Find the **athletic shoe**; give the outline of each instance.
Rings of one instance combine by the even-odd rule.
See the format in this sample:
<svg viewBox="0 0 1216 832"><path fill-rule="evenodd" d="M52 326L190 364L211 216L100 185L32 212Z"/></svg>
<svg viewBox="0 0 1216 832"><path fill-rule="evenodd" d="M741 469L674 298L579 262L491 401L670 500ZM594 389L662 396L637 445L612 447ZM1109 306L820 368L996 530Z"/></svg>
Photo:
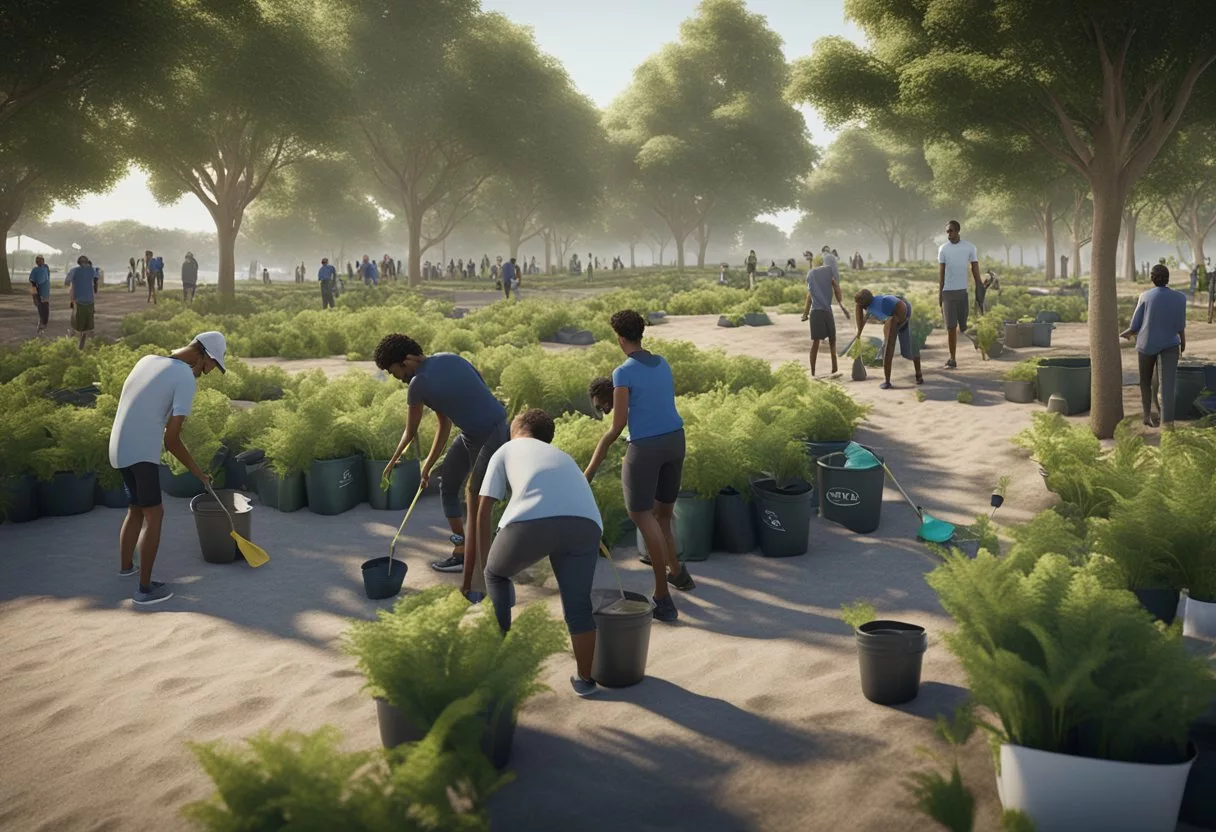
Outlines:
<svg viewBox="0 0 1216 832"><path fill-rule="evenodd" d="M880 384L880 389L886 390L893 389L892 383L888 381L885 381Z"/></svg>
<svg viewBox="0 0 1216 832"><path fill-rule="evenodd" d="M579 696L585 698L598 694L599 688L596 682L590 679L584 679L577 675L570 676L570 682L575 693Z"/></svg>
<svg viewBox="0 0 1216 832"><path fill-rule="evenodd" d="M678 617L678 612L673 601L670 594L661 598L652 598L655 604L655 608L652 612L654 618L662 622L669 623L676 621Z"/></svg>
<svg viewBox="0 0 1216 832"><path fill-rule="evenodd" d="M431 563L431 568L438 572L451 573L463 572L464 560L463 556L452 555L447 558L437 561Z"/></svg>
<svg viewBox="0 0 1216 832"><path fill-rule="evenodd" d="M945 369L957 369L957 364L955 359L949 359L945 364Z"/></svg>
<svg viewBox="0 0 1216 832"><path fill-rule="evenodd" d="M917 385L922 385L925 383L923 375L917 374L915 380Z"/></svg>
<svg viewBox="0 0 1216 832"><path fill-rule="evenodd" d="M133 596L134 603L138 605L153 605L167 600L173 597L174 593L170 590L161 582L152 581L148 592L143 592L137 589Z"/></svg>
<svg viewBox="0 0 1216 832"><path fill-rule="evenodd" d="M687 591L695 589L695 584L685 564L681 564L681 572L677 575L668 575L668 583L674 586L681 591Z"/></svg>
<svg viewBox="0 0 1216 832"><path fill-rule="evenodd" d="M127 577L139 574L139 565L138 560L133 562L133 566L129 569L120 569L119 576Z"/></svg>

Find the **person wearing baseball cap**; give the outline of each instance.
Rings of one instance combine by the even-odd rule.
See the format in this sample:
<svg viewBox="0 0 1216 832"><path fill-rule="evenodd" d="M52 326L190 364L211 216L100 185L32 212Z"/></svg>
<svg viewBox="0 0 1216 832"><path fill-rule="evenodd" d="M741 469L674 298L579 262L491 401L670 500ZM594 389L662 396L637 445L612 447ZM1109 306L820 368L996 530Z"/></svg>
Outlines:
<svg viewBox="0 0 1216 832"><path fill-rule="evenodd" d="M159 478L159 467L163 451L167 451L201 481L209 484L211 477L198 466L181 437L184 421L190 415L198 377L216 368L225 373L226 340L220 332L211 331L198 334L190 344L175 351L170 356L148 355L138 361L124 382L110 437L109 450L110 463L121 475L128 500L128 511L120 532L120 576L139 575L139 585L132 596L136 605L153 605L167 600L174 595L165 584L150 579L160 540L164 513ZM138 544L139 563L133 559Z"/></svg>

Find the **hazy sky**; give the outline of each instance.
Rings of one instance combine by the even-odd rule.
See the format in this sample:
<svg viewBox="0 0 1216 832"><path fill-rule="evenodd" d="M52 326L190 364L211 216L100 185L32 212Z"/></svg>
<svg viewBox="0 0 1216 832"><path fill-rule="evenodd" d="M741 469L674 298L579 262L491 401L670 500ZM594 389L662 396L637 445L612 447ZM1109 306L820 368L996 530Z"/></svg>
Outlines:
<svg viewBox="0 0 1216 832"><path fill-rule="evenodd" d="M502 12L514 21L533 27L540 48L561 60L576 85L599 106L605 106L631 82L633 69L661 46L678 38L679 23L694 12L698 0L612 0L605 2L558 0L481 0L484 9ZM148 192L143 174L135 169L110 192L84 198L76 208L59 204L52 214L51 220L74 219L91 223L123 218L135 219L148 225L214 231L212 218L194 196L188 196L171 206L158 206ZM782 37L787 59L805 55L818 37L835 34L861 41L860 30L843 18L843 0L748 0L749 8L767 17L770 27ZM832 136L822 128L812 111L805 111L813 141L823 146ZM777 221L788 230L796 218L788 212Z"/></svg>

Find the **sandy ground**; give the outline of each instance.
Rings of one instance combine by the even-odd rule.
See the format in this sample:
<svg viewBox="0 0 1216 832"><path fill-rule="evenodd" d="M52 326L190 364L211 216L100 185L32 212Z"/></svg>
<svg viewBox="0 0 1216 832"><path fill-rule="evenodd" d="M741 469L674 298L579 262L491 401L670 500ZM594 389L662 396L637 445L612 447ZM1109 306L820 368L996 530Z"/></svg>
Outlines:
<svg viewBox="0 0 1216 832"><path fill-rule="evenodd" d="M879 532L862 537L816 517L808 555L784 560L718 554L692 568L699 588L677 597L681 621L653 627L647 680L635 687L580 701L569 689L570 657L554 657L542 677L552 688L523 707L512 764L517 779L492 801L495 829L929 830L937 827L911 809L904 787L907 773L925 765L915 748L932 743L932 718L965 698L964 679L940 638L950 623L922 578L934 561L914 537L918 520L888 487ZM212 791L184 744L187 740L240 739L264 728L311 730L327 722L341 727L351 748L378 743L374 706L338 640L348 618L370 616L381 605L363 597L359 564L384 554L400 516L362 507L336 518L255 508L253 536L273 557L264 569L204 564L186 502L169 498L157 577L175 585L176 599L146 611L131 606L132 579L117 577L116 539L123 512L103 509L81 516L0 528L0 828L16 830L172 830L185 827L177 808ZM968 346L955 373L938 370L945 358L942 333L934 333L925 352L927 401L916 402L909 364L896 361L896 391L879 391L879 376L845 386L857 398L877 405L857 439L880 449L905 487L933 514L960 523L987 509L990 489L1002 473L1014 480L998 520L1020 521L1051 502L1033 463L1007 442L1039 407L1004 403L997 379L1010 362L1040 349L984 363ZM885 617L917 622L931 631L920 697L906 707L880 707L863 700L851 632L835 617L841 603L871 600ZM764 329L719 330L714 317L675 319L653 333L771 358L805 360L805 325L788 314ZM436 497L426 497L407 531L408 590L451 581L425 565L446 550L446 529ZM977 795L980 829L995 829L997 802L989 753L978 736L964 752L964 777ZM627 588L647 591L650 572L623 546L616 555ZM1055 353L1080 352L1085 342L1083 325L1059 327ZM1191 352L1216 359L1216 328L1194 328ZM521 586L520 601L541 600L559 613L556 590ZM608 562L600 561L596 586L615 586ZM960 383L976 392L973 406L954 401Z"/></svg>

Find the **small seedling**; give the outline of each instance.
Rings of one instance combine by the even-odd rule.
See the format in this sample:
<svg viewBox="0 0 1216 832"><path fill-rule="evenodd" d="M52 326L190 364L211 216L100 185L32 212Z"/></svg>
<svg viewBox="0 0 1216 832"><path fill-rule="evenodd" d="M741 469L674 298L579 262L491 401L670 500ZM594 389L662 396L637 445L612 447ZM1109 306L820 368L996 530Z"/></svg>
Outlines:
<svg viewBox="0 0 1216 832"><path fill-rule="evenodd" d="M923 403L927 398L927 394L922 390L917 389L915 392L915 396L918 403Z"/></svg>
<svg viewBox="0 0 1216 832"><path fill-rule="evenodd" d="M875 620L877 614L873 605L859 601L852 604L841 605L841 619L848 625L854 629L858 629L862 625Z"/></svg>
<svg viewBox="0 0 1216 832"><path fill-rule="evenodd" d="M970 404L973 402L973 394L971 390L967 388L963 388L958 391L956 398L959 403Z"/></svg>

